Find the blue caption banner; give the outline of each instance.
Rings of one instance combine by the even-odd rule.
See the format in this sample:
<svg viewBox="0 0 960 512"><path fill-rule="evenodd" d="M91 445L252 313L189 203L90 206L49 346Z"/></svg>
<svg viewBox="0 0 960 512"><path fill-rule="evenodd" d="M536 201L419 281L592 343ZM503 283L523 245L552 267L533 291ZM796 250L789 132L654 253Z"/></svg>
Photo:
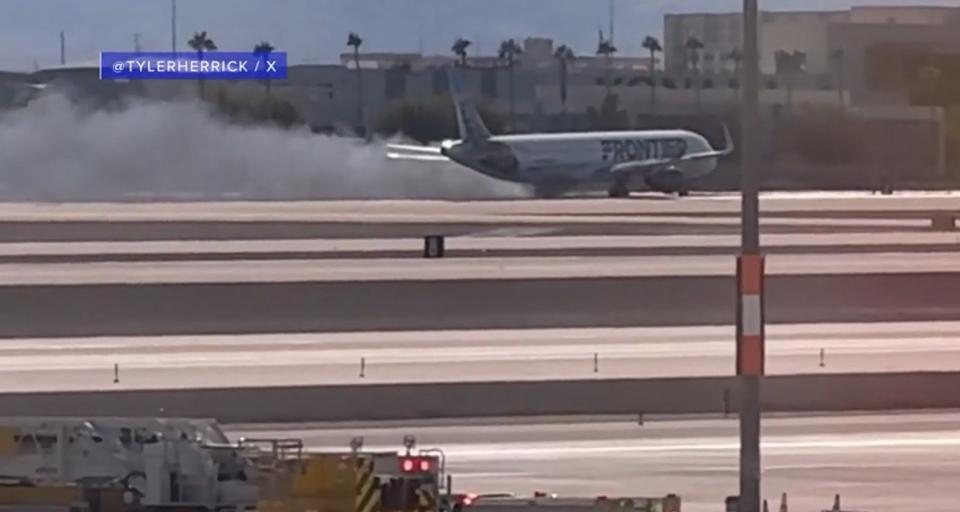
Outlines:
<svg viewBox="0 0 960 512"><path fill-rule="evenodd" d="M201 54L194 52L101 52L100 57L100 80L132 79L239 80L245 79L258 80L287 79L287 52L273 52L266 54L247 52L205 52Z"/></svg>

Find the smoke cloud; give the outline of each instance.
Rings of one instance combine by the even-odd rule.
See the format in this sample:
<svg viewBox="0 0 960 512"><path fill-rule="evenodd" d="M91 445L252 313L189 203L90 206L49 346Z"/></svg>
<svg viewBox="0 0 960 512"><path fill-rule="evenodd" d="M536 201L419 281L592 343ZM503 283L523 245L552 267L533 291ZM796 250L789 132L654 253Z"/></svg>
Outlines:
<svg viewBox="0 0 960 512"><path fill-rule="evenodd" d="M263 126L240 126L222 121L197 102L138 102L111 110L83 108L57 93L40 96L23 108L7 112L0 119L0 198L7 200L62 201L245 197L262 199L413 198L442 199L473 199L523 197L526 191L516 185L493 180L454 164L386 160L383 141L363 145L354 140Z"/></svg>

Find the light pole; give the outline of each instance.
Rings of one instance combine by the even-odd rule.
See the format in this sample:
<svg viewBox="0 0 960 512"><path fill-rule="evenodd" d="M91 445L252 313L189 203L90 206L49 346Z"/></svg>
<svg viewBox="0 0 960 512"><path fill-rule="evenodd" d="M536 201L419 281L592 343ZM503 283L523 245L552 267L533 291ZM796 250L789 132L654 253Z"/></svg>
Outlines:
<svg viewBox="0 0 960 512"><path fill-rule="evenodd" d="M741 106L741 170L742 246L737 265L738 291L737 346L737 372L741 399L739 415L740 429L740 463L739 512L760 512L761 503L760 490L760 383L764 370L764 357L763 279L764 263L759 244L759 182L758 169L760 149L759 132L759 50L758 23L759 13L758 0L743 0L743 96Z"/></svg>
<svg viewBox="0 0 960 512"><path fill-rule="evenodd" d="M177 47L177 36L176 19L177 15L176 10L176 0L171 0L171 51L176 53Z"/></svg>

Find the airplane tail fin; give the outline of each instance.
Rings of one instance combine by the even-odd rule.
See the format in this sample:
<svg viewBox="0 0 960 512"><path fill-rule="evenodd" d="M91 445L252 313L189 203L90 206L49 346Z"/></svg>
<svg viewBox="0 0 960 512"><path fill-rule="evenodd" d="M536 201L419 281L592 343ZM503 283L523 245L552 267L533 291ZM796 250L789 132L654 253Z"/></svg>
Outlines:
<svg viewBox="0 0 960 512"><path fill-rule="evenodd" d="M460 135L463 142L467 143L483 141L489 139L491 135L478 112L475 105L466 92L462 70L447 68L447 74L449 87L456 111Z"/></svg>

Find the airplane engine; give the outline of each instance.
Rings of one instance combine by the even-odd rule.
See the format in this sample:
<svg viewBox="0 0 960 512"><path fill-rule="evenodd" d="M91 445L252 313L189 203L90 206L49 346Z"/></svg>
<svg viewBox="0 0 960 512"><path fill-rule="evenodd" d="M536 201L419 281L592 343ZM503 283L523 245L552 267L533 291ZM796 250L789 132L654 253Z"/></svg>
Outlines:
<svg viewBox="0 0 960 512"><path fill-rule="evenodd" d="M646 183L652 190L663 193L683 193L686 189L686 185L683 173L678 169L672 168L655 172L648 175L645 179Z"/></svg>

